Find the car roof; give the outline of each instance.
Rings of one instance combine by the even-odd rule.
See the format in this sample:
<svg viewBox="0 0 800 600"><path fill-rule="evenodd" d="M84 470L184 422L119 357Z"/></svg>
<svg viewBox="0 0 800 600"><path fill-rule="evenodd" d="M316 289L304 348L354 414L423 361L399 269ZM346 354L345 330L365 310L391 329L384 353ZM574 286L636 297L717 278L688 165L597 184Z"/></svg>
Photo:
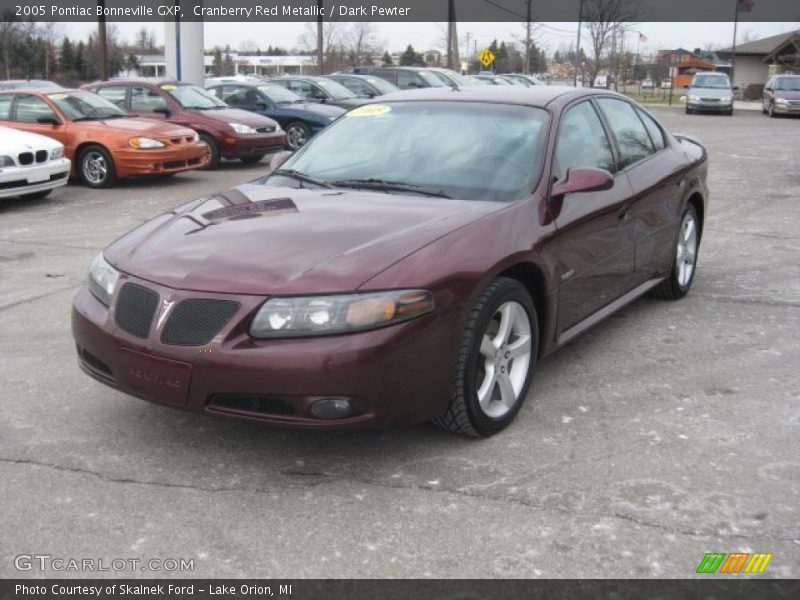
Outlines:
<svg viewBox="0 0 800 600"><path fill-rule="evenodd" d="M190 83L167 78L118 78L120 79L104 80L99 80L86 85L88 87L92 87L100 85L118 85L141 84L161 85L165 84L180 85L193 85Z"/></svg>
<svg viewBox="0 0 800 600"><path fill-rule="evenodd" d="M23 94L44 96L59 93L81 91L76 89L56 87L52 88L26 88L22 87L18 88L0 89L0 94Z"/></svg>
<svg viewBox="0 0 800 600"><path fill-rule="evenodd" d="M500 86L436 87L396 92L383 96L380 101L454 101L514 104L541 107L547 106L555 101L563 103L582 97L605 95L612 95L625 98L625 96L606 90L600 90L588 88L577 88L565 86L540 86L526 87L525 86Z"/></svg>

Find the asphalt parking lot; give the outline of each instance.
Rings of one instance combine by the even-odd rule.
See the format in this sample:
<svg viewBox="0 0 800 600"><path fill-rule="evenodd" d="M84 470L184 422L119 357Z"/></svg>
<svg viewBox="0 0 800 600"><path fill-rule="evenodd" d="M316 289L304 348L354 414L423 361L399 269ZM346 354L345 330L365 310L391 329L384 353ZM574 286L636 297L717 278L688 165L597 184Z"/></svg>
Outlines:
<svg viewBox="0 0 800 600"><path fill-rule="evenodd" d="M733 116L687 116L677 107L652 109L669 129L698 136L709 147L711 199L694 287L687 299L673 303L644 298L539 364L531 395L515 423L500 435L481 441L466 440L429 426L387 432L319 433L282 431L174 411L125 396L89 379L78 370L70 329L70 302L96 252L144 219L183 202L257 176L267 170L267 160L253 167L232 163L220 171L188 173L168 179L126 182L108 191L69 186L40 201L0 200L0 577L82 576L73 572L16 571L13 557L26 553L78 559L193 558L195 571L171 575L210 577L691 577L706 552L769 552L775 555L762 577L800 577L800 247L800 119L770 119L752 110ZM158 577L169 573L123 571L120 575Z"/></svg>

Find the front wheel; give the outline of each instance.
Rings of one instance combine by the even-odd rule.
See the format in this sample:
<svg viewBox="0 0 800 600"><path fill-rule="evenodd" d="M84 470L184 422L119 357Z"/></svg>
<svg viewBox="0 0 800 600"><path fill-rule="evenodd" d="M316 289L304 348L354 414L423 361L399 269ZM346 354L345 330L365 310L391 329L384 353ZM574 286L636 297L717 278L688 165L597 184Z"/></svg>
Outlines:
<svg viewBox="0 0 800 600"><path fill-rule="evenodd" d="M208 163L201 169L206 170L214 170L219 168L221 160L220 155L219 148L213 137L205 133L201 133L199 137L208 147Z"/></svg>
<svg viewBox="0 0 800 600"><path fill-rule="evenodd" d="M83 183L88 186L94 188L104 188L112 185L117 181L114 163L108 151L104 148L98 145L90 145L81 152L78 162L78 169L79 175Z"/></svg>
<svg viewBox="0 0 800 600"><path fill-rule="evenodd" d="M693 205L689 204L684 211L679 227L673 264L670 274L667 278L654 288L653 292L657 297L674 300L684 297L688 292L692 284L694 277L700 237L699 221L696 210Z"/></svg>
<svg viewBox="0 0 800 600"><path fill-rule="evenodd" d="M470 312L458 354L454 385L449 407L443 416L434 419L434 423L445 429L473 437L485 437L495 434L511 423L521 407L529 388L535 366L538 343L538 323L535 307L525 287L516 280L500 277L491 283L477 300Z"/></svg>
<svg viewBox="0 0 800 600"><path fill-rule="evenodd" d="M304 122L296 121L289 124L286 128L286 148L292 151L296 151L307 142L311 135L310 129Z"/></svg>

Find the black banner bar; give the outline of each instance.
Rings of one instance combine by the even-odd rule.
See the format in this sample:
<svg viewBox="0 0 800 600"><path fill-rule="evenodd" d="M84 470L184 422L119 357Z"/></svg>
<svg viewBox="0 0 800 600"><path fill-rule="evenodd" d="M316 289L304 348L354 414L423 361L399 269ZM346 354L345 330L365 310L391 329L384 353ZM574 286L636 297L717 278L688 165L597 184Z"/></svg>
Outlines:
<svg viewBox="0 0 800 600"><path fill-rule="evenodd" d="M301 579L287 580L90 580L62 579L0 580L0 599L67 600L79 599L176 600L228 600L242 598L308 600L533 600L541 599L598 600L609 599L688 600L723 599L727 600L794 599L800 597L800 580L725 579L711 575L707 578L689 580L305 580Z"/></svg>
<svg viewBox="0 0 800 600"><path fill-rule="evenodd" d="M97 21L101 9L107 21L149 22L186 21L233 22L315 22L319 15L319 3L315 0L179 0L105 0L104 4L93 0L0 0L0 10L3 20L15 19L58 22ZM323 20L394 22L447 22L449 0L325 0L321 3ZM624 0L625 22L694 22L733 21L737 0ZM456 19L460 22L526 22L526 8L524 0L457 0L455 4ZM800 21L800 3L796 0L753 0L751 11L738 13L741 22L787 22ZM533 21L552 22L577 22L581 0L533 0L531 13ZM591 14L591 4L597 0L583 0L585 15Z"/></svg>

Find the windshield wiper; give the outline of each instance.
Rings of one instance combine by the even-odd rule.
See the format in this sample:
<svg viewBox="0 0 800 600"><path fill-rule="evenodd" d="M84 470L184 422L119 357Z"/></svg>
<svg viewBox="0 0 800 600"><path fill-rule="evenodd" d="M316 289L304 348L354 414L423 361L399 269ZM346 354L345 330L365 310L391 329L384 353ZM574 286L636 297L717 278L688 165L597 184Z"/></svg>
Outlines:
<svg viewBox="0 0 800 600"><path fill-rule="evenodd" d="M321 187L331 189L333 186L329 183L325 181L317 179L300 172L293 169L279 169L272 172L270 176L276 175L288 177L296 180L302 183L309 183Z"/></svg>
<svg viewBox="0 0 800 600"><path fill-rule="evenodd" d="M380 190L385 192L396 191L413 193L432 197L436 197L450 199L451 197L439 190L434 190L419 185L401 182L390 181L374 178L368 178L364 179L351 179L331 181L330 183L337 187L348 187Z"/></svg>

